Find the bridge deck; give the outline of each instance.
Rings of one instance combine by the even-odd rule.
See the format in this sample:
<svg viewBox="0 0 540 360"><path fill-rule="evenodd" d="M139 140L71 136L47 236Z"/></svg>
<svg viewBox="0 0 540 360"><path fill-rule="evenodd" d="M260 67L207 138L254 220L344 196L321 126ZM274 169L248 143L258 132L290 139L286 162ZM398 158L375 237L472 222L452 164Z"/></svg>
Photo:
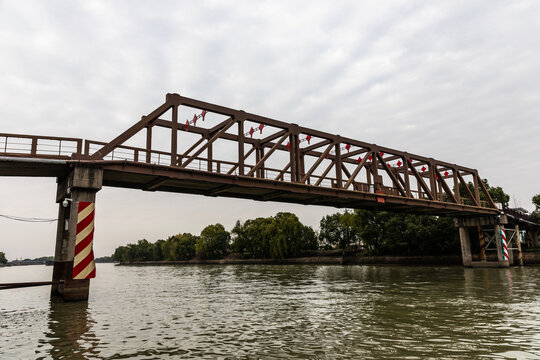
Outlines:
<svg viewBox="0 0 540 360"><path fill-rule="evenodd" d="M122 161L49 160L26 158L12 158L0 157L0 176L53 177L66 177L71 166L78 164L103 168L103 186L138 189L146 191L158 191L195 194L257 200L327 206L342 208L352 208L449 216L495 215L500 212L494 209L432 201L425 199L413 199L390 195L306 185L242 176L234 176L181 168L172 168L168 166Z"/></svg>

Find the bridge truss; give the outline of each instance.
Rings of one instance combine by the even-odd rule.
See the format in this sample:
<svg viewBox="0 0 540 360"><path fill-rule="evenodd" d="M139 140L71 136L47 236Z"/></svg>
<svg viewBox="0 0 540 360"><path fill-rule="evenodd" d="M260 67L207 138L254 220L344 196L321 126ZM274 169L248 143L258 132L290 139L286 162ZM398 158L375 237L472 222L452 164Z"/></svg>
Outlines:
<svg viewBox="0 0 540 360"><path fill-rule="evenodd" d="M104 168L103 185L134 188L150 191L166 191L253 199L341 207L401 211L448 216L495 215L499 212L476 170L462 166L292 124L174 94L167 94L166 102L108 143L82 139L9 134L0 134L0 155L4 161L0 161L0 175L62 176L66 168L75 164ZM46 165L37 160L30 166L28 159L54 159Z"/></svg>

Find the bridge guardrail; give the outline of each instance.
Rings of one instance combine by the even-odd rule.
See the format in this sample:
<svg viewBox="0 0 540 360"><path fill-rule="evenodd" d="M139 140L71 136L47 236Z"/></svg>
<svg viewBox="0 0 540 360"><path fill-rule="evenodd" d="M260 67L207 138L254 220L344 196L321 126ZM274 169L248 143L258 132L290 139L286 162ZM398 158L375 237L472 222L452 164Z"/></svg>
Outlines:
<svg viewBox="0 0 540 360"><path fill-rule="evenodd" d="M83 139L76 138L49 136L41 136L17 134L12 134L0 133L0 155L20 157L27 156L36 156L47 158L66 159L70 159L73 153L82 154Z"/></svg>

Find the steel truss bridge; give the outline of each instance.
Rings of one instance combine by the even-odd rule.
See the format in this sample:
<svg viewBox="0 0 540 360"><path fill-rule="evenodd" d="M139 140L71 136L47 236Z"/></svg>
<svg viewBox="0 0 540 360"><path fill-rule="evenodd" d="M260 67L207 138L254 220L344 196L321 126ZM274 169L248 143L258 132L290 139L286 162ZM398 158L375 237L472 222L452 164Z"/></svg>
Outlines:
<svg viewBox="0 0 540 360"><path fill-rule="evenodd" d="M73 166L88 166L103 169L103 185L146 190L197 194L338 207L398 211L447 216L470 216L497 215L499 211L482 182L477 170L424 156L409 153L285 122L174 94L167 94L165 102L110 142L103 142L78 138L0 133L0 176L38 176L65 177Z"/></svg>

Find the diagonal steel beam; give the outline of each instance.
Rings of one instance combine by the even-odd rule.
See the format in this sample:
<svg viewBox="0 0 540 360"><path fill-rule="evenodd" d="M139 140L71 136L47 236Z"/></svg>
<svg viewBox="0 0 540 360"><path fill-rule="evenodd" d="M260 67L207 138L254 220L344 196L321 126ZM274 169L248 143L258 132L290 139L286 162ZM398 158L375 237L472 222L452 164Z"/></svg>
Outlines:
<svg viewBox="0 0 540 360"><path fill-rule="evenodd" d="M256 148L254 145L244 156L244 160L246 160L252 153ZM229 175L233 173L238 167L239 165L237 162L227 173L227 175Z"/></svg>
<svg viewBox="0 0 540 360"><path fill-rule="evenodd" d="M261 145L263 145L263 146L269 142L274 140L287 133L289 132L285 129L279 131L274 134L267 136L267 137L260 140Z"/></svg>
<svg viewBox="0 0 540 360"><path fill-rule="evenodd" d="M344 186L344 189L347 189L351 184L354 180L355 178L367 162L368 156L364 156L363 158L351 175L350 174L349 178ZM373 152L371 152L372 157L373 156Z"/></svg>
<svg viewBox="0 0 540 360"><path fill-rule="evenodd" d="M232 119L234 118L230 117L220 123L209 129L208 128L208 133L210 136L214 134L215 132L220 130L222 127L227 125Z"/></svg>
<svg viewBox="0 0 540 360"><path fill-rule="evenodd" d="M470 200L477 206L479 206L479 204L476 199L475 197L470 190L467 183L466 182L458 170L457 175L460 181L464 186Z"/></svg>
<svg viewBox="0 0 540 360"><path fill-rule="evenodd" d="M278 174L274 179L274 181L283 180L284 175L286 171L290 168L291 164L290 160L289 162Z"/></svg>
<svg viewBox="0 0 540 360"><path fill-rule="evenodd" d="M204 137L202 137L194 144L179 157L181 158L176 160L176 164L177 164L182 161L182 159L186 158L189 154L192 151L199 146L202 142L206 140Z"/></svg>
<svg viewBox="0 0 540 360"><path fill-rule="evenodd" d="M420 176L411 162L410 159L406 159L410 170L411 170L417 181L424 190L425 192L428 196L430 200L433 200L434 198L432 194L430 189L427 186L421 176Z"/></svg>
<svg viewBox="0 0 540 360"><path fill-rule="evenodd" d="M327 168L319 178L315 184L313 185L318 187L328 173L334 166L336 161L335 160L335 159L331 161L331 162Z"/></svg>
<svg viewBox="0 0 540 360"><path fill-rule="evenodd" d="M246 175L247 176L251 176L268 158L277 148L290 134L290 132L286 132L274 145L257 163Z"/></svg>
<svg viewBox="0 0 540 360"><path fill-rule="evenodd" d="M498 208L497 206L491 197L483 182L479 177L477 174L474 175L478 177L478 182L482 191L488 200L488 201L492 207L496 209Z"/></svg>
<svg viewBox="0 0 540 360"><path fill-rule="evenodd" d="M452 201L453 202L457 204L458 203L456 198L446 183L436 166L433 166L434 171L435 169L436 179L442 186L447 195L449 196Z"/></svg>
<svg viewBox="0 0 540 360"><path fill-rule="evenodd" d="M220 131L210 138L206 144L194 153L191 157L181 164L181 167L185 168L188 165L211 144L220 137L220 135L226 132L229 128L233 126L236 122L234 119L231 119L228 124L225 124L223 128L219 130Z"/></svg>
<svg viewBox="0 0 540 360"><path fill-rule="evenodd" d="M310 145L301 149L302 152L305 153L316 149L325 145L329 144L333 142L331 139L326 139L324 140L312 145Z"/></svg>
<svg viewBox="0 0 540 360"><path fill-rule="evenodd" d="M146 116L142 117L142 119L104 146L89 158L93 160L98 160L102 159L112 151L116 147L122 144L130 138L148 125L154 120L163 114L173 106L169 101L168 97L166 102L162 105Z"/></svg>
<svg viewBox="0 0 540 360"><path fill-rule="evenodd" d="M330 143L326 149L319 157L316 161L301 180L302 183L305 183L306 181L317 168L331 150L334 145L334 143Z"/></svg>
<svg viewBox="0 0 540 360"><path fill-rule="evenodd" d="M387 173L391 179L394 183L395 186L398 190L403 196L407 196L405 191L395 176L395 175L390 169L386 163L383 159L383 158L378 152L375 154L383 168Z"/></svg>

